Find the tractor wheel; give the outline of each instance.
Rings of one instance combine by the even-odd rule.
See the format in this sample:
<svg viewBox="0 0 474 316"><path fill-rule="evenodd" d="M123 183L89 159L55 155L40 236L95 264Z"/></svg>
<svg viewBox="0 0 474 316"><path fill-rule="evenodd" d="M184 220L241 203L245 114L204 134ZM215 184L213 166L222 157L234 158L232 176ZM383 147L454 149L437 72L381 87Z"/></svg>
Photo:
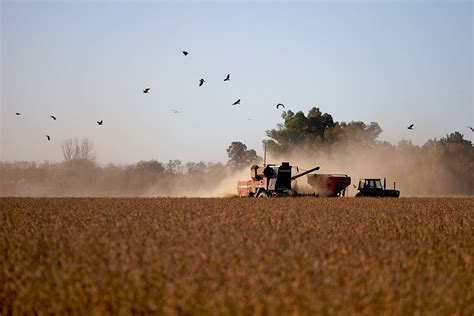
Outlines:
<svg viewBox="0 0 474 316"><path fill-rule="evenodd" d="M256 197L259 198L267 198L268 200L269 196L266 191L260 191L257 195Z"/></svg>

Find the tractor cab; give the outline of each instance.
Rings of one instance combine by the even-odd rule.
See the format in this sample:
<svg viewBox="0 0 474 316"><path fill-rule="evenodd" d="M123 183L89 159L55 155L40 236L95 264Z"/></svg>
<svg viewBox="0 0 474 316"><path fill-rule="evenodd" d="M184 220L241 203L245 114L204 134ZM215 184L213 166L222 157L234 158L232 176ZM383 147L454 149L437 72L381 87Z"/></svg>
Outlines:
<svg viewBox="0 0 474 316"><path fill-rule="evenodd" d="M358 190L365 189L383 189L381 181L381 179L362 179L359 181Z"/></svg>
<svg viewBox="0 0 474 316"><path fill-rule="evenodd" d="M401 191L395 190L395 182L394 185L394 190L386 189L386 181L385 177L383 185L382 184L381 179L377 179L359 179L358 190L360 191L356 195L356 197L364 197L362 196L371 197L399 197Z"/></svg>

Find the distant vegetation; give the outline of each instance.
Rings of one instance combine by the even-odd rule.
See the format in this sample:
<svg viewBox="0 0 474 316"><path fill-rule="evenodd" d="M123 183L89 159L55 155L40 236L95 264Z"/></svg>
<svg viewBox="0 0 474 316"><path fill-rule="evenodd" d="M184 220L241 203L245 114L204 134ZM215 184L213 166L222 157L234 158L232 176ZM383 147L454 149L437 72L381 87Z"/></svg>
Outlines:
<svg viewBox="0 0 474 316"><path fill-rule="evenodd" d="M155 193L162 195L175 195L178 187L196 186L205 187L212 181L217 182L226 171L226 167L220 163L190 162L184 164L179 160L171 160L167 163L163 163L156 160L142 161L128 165L99 165L94 161L86 159L74 159L58 163L42 163L28 162L0 163L1 182L0 189L0 195L7 196L12 195L55 196L112 196L135 195L151 195Z"/></svg>
<svg viewBox="0 0 474 316"><path fill-rule="evenodd" d="M422 146L413 145L410 141L402 140L396 145L377 140L382 130L376 122L367 123L355 121L349 122L336 122L330 114L320 112L319 108L312 108L306 116L303 112L284 111L282 115L283 122L274 129L266 131L269 139L265 140L269 154L275 159L289 160L295 152L317 162L322 161L331 152L336 159L343 157L353 157L352 165L362 164L361 157L374 166L384 164L383 172L394 171L390 175L397 179L405 179L405 187L420 187L431 183L431 189L423 191L411 190L416 193L474 195L474 148L471 142L465 139L461 133L455 132L440 139L430 139ZM63 144L63 162L54 163L18 162L0 162L0 195L65 196L91 195L96 196L151 195L177 196L196 194L200 188L202 196L214 189L221 180L252 164L263 162L254 149L248 149L246 145L238 141L232 142L226 151L229 158L226 164L199 161L183 163L180 159L161 162L157 160L141 161L130 165L98 164L95 160L95 154L92 142L88 139L78 140L68 139ZM235 184L229 184L231 190ZM343 169L339 172L350 172Z"/></svg>

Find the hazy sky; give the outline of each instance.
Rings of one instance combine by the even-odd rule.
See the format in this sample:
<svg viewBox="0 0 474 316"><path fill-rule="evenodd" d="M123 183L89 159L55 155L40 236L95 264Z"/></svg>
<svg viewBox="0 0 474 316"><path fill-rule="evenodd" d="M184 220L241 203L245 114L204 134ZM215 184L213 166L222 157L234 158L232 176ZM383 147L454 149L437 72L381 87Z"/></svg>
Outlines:
<svg viewBox="0 0 474 316"><path fill-rule="evenodd" d="M125 163L153 159L164 161L171 159L217 161L226 161L226 147L234 140L241 141L261 153L266 131L282 121L275 105L281 102L294 111L308 111L313 105L331 114L336 121L362 120L367 123L377 121L383 129L380 139L396 143L403 137L421 145L429 138L439 138L458 129L471 141L474 135L465 126L473 123L473 2L349 2L345 3L311 2L297 4L280 2L212 3L188 2L173 3L143 1L112 3L99 1L47 2L1 1L1 160L62 160L61 144L64 139L89 137L94 143L99 162ZM152 87L149 96L140 92L146 87ZM207 81L202 87L197 87L200 77ZM241 99L241 106L231 106L236 99ZM227 73L231 74L231 82L223 82ZM415 123L415 131L405 129L411 123ZM186 58L181 54L182 49L191 52ZM104 126L97 126L96 120L104 120ZM57 115L57 122L50 119L49 114ZM46 141L45 134L51 135L52 141Z"/></svg>

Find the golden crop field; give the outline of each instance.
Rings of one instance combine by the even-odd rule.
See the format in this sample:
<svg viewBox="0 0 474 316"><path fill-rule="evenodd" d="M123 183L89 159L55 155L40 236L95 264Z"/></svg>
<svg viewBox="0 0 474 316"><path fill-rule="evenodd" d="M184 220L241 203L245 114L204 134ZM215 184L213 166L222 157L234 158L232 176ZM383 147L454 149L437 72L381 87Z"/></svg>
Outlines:
<svg viewBox="0 0 474 316"><path fill-rule="evenodd" d="M190 314L282 315L297 314L396 314L473 315L474 308L474 198L329 199L279 199L119 198L1 198L0 203L0 290L1 314L127 314L131 313Z"/></svg>

